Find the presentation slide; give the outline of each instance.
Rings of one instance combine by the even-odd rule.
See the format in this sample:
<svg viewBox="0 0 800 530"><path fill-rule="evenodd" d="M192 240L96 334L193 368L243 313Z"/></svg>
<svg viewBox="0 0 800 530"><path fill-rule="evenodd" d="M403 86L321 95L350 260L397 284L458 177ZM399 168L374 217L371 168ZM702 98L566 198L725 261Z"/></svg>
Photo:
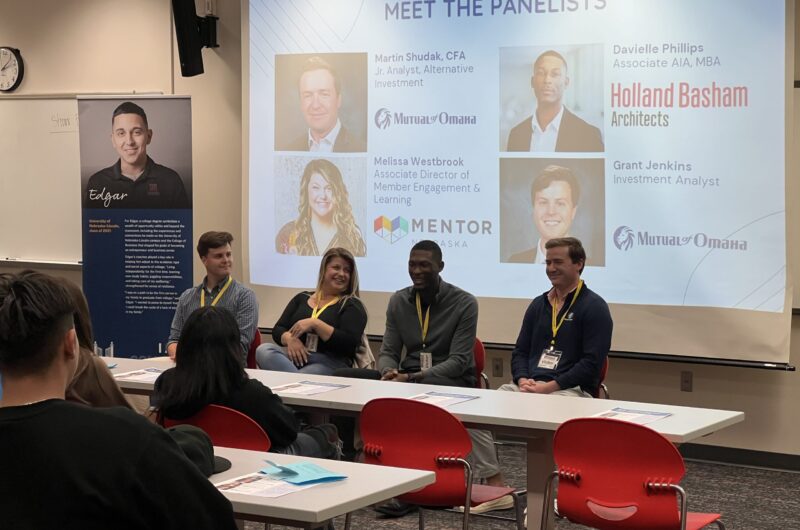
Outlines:
<svg viewBox="0 0 800 530"><path fill-rule="evenodd" d="M586 281L610 303L658 306L689 306L783 313L786 299L785 173L786 27L784 2L772 0L368 0L306 0L302 2L251 0L249 8L249 231L250 279L253 284L298 288L314 285L321 255L328 247L343 246L357 255L362 291L392 292L411 283L403 272L412 244L430 238L443 247L446 279L480 297L530 299L550 287L544 271L544 242L568 235L581 239L587 251Z"/></svg>

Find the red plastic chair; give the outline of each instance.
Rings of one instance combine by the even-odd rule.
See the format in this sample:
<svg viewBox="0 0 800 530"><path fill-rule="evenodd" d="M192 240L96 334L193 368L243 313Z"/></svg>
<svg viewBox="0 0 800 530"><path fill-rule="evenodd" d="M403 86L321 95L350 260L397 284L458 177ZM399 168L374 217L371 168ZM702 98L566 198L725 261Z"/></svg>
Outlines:
<svg viewBox="0 0 800 530"><path fill-rule="evenodd" d="M361 434L364 444L365 463L414 469L430 470L436 473L436 482L420 490L402 495L399 499L405 502L427 507L448 507L464 505L463 528L468 530L470 507L511 494L514 498L517 528L523 529L522 508L516 491L512 488L472 484L472 470L465 458L472 449L468 432L457 418L444 409L431 404L413 400L396 398L378 398L367 403L361 413ZM421 508L419 514L419 529L424 528L424 516Z"/></svg>
<svg viewBox="0 0 800 530"><path fill-rule="evenodd" d="M473 349L476 377L476 388L482 388L489 389L490 385L488 377L484 372L485 364L485 349L483 343L476 337Z"/></svg>
<svg viewBox="0 0 800 530"><path fill-rule="evenodd" d="M686 495L679 483L685 473L684 462L679 452L665 437L645 426L607 418L581 418L564 422L555 433L553 447L556 469L547 481L541 527L546 528L550 511L553 507L552 494L554 482L558 478L557 504L559 515L579 524L602 530L679 530L696 530L713 523L724 529L718 513L688 513Z"/></svg>
<svg viewBox="0 0 800 530"><path fill-rule="evenodd" d="M170 427L181 424L189 424L199 427L208 434L214 446L226 447L259 451L268 451L272 445L268 436L261 426L248 416L231 408L213 404L207 406L192 417L180 420L165 418L163 422L164 427Z"/></svg>
<svg viewBox="0 0 800 530"><path fill-rule="evenodd" d="M256 327L255 335L249 347L247 357L246 363L246 367L253 369L258 368L256 361L255 353L257 348L261 345L261 335L260 330Z"/></svg>
<svg viewBox="0 0 800 530"><path fill-rule="evenodd" d="M604 382L606 378L609 366L609 360L606 355L605 361L601 369L600 377L600 381L598 386L593 393L593 397L598 398L610 399L610 394L608 388Z"/></svg>

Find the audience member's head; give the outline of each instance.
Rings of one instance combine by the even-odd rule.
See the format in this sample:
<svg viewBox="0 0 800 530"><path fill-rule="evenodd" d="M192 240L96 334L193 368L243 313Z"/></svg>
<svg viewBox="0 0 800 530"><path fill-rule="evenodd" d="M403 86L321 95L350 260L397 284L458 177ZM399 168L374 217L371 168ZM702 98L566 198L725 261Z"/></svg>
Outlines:
<svg viewBox="0 0 800 530"><path fill-rule="evenodd" d="M73 314L75 330L80 347L94 352L94 339L88 303L82 289L75 283L67 279L59 278L58 280L64 287L70 295L75 306L75 311Z"/></svg>
<svg viewBox="0 0 800 530"><path fill-rule="evenodd" d="M5 379L39 375L48 372L56 362L64 363L59 366L64 369L64 386L74 373L78 348L73 319L75 304L67 289L57 280L49 276L31 271L26 271L16 275L0 274L0 371Z"/></svg>
<svg viewBox="0 0 800 530"><path fill-rule="evenodd" d="M160 416L180 418L191 416L204 406L227 395L245 382L247 376L241 363L241 349L239 328L231 312L221 306L206 306L196 310L187 318L178 341L174 382L166 390L159 404Z"/></svg>

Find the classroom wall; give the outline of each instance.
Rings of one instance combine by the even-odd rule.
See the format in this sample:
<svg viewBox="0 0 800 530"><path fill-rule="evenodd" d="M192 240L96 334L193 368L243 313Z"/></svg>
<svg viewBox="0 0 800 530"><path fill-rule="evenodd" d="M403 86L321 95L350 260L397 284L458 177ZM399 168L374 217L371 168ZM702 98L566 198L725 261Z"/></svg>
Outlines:
<svg viewBox="0 0 800 530"><path fill-rule="evenodd" d="M20 48L26 61L26 79L17 94L153 91L191 95L193 101L194 235L210 229L226 229L240 241L243 231L241 216L242 173L240 5L233 0L217 0L220 49L204 50L205 74L196 78L181 78L171 23L169 0L75 0L39 0L28 2L6 2L0 22L3 44ZM703 443L746 449L800 455L800 422L796 422L796 408L800 400L800 376L796 373L660 362L613 359L607 381L614 397L618 399L744 410L746 422L705 438ZM791 364L800 365L800 321L793 318ZM680 392L680 371L693 371L694 392ZM489 351L488 372L493 356L503 359L506 377L509 372L508 353ZM78 272L49 267L46 271L79 280ZM198 260L193 270L197 282L204 275ZM19 270L0 264L0 272ZM796 72L800 73L800 54L796 54ZM234 273L241 278L241 257ZM502 379L494 379L495 387Z"/></svg>

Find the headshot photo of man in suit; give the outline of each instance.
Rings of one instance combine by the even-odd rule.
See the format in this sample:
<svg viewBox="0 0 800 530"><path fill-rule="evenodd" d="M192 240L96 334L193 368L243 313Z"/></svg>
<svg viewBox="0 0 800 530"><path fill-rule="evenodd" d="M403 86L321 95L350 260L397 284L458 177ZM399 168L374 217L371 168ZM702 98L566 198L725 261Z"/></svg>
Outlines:
<svg viewBox="0 0 800 530"><path fill-rule="evenodd" d="M577 211L578 202L580 197L580 186L572 171L568 168L556 165L549 165L535 178L531 186L531 201L533 208L533 222L539 235L537 246L512 255L508 260L509 263L545 263L545 245L548 240L564 237L568 235Z"/></svg>
<svg viewBox="0 0 800 530"><path fill-rule="evenodd" d="M289 146L289 151L334 152L366 152L366 141L350 130L343 124L339 113L342 106L342 84L338 73L330 63L318 56L311 56L305 60L298 82L300 108L307 130Z"/></svg>
<svg viewBox="0 0 800 530"><path fill-rule="evenodd" d="M499 262L504 263L529 264L545 264L545 246L548 240L565 237L575 237L581 239L587 252L586 266L605 267L605 159L601 157L570 158L510 157L500 159L499 170Z"/></svg>
<svg viewBox="0 0 800 530"><path fill-rule="evenodd" d="M536 108L534 113L512 128L508 136L507 151L528 152L600 152L604 150L602 135L598 128L588 123L569 110L563 103L565 92L570 88L570 75L567 63L564 57L554 50L547 50L539 55L533 64L533 72L529 82L536 100Z"/></svg>

